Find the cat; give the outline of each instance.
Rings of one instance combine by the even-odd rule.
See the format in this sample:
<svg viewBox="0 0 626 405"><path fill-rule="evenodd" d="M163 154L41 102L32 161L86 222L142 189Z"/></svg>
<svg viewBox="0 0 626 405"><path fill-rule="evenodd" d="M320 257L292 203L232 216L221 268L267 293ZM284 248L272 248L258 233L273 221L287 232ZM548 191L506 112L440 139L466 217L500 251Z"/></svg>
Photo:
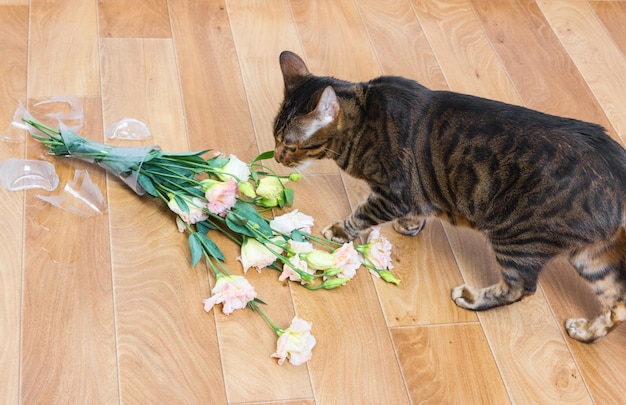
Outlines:
<svg viewBox="0 0 626 405"><path fill-rule="evenodd" d="M577 120L559 117L496 101L447 91L432 91L414 81L399 77L383 76L364 83L355 83L311 74L302 59L286 50L279 58L285 86L283 102L274 121L275 160L293 169L310 159L332 158L343 171L368 183L372 192L345 220L332 223L321 231L326 238L339 242L349 242L374 225L392 221L395 230L404 235L416 235L424 226L426 217L435 216L454 224L467 225L482 232L491 244L502 275L500 283L484 288L462 285L451 289L452 298L459 307L472 310L482 310L515 302L536 291L539 273L548 261L560 255L566 256L579 274L590 283L601 304L601 313L593 319L573 318L564 321L569 337L584 342L593 342L607 334L626 318L626 151L598 125Z"/></svg>

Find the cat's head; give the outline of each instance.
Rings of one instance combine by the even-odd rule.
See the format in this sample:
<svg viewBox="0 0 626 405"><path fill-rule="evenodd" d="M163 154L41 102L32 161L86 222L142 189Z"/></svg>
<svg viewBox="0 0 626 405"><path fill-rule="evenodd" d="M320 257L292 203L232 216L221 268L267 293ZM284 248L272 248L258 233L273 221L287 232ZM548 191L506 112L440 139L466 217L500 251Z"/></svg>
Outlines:
<svg viewBox="0 0 626 405"><path fill-rule="evenodd" d="M331 86L332 78L314 76L310 73L303 60L294 53L286 51L280 54L280 65L284 80L285 88L284 100L274 122L275 154L275 159L282 164L289 167L295 167L308 159L320 159L326 157L328 152L327 145L330 140L332 130L336 127L340 109L336 94Z"/></svg>

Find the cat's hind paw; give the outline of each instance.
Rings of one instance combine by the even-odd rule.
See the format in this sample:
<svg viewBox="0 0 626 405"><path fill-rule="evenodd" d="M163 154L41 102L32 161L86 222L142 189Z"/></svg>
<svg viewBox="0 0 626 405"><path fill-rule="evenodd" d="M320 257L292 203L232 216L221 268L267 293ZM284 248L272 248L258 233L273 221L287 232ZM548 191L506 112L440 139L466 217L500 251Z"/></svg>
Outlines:
<svg viewBox="0 0 626 405"><path fill-rule="evenodd" d="M606 335L606 331L598 330L598 328L594 328L592 324L587 319L583 318L570 318L565 321L565 328L569 336L573 339L586 343L590 343Z"/></svg>
<svg viewBox="0 0 626 405"><path fill-rule="evenodd" d="M327 226L322 230L322 234L326 239L334 241L340 243L344 243L348 242L353 239L348 236L344 229L342 221L336 221Z"/></svg>
<svg viewBox="0 0 626 405"><path fill-rule="evenodd" d="M476 310L476 301L478 290L474 287L465 284L456 287L452 289L451 294L452 299L459 307L471 310Z"/></svg>
<svg viewBox="0 0 626 405"><path fill-rule="evenodd" d="M393 221L393 227L395 231L403 235L412 236L416 236L424 227L426 220L421 218L407 217L403 217Z"/></svg>

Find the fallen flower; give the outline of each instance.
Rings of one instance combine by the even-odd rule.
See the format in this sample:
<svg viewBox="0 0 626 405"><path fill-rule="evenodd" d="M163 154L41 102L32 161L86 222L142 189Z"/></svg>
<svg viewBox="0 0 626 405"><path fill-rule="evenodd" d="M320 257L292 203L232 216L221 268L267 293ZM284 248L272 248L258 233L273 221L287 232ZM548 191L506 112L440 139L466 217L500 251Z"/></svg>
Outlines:
<svg viewBox="0 0 626 405"><path fill-rule="evenodd" d="M202 301L204 305L204 311L209 312L215 304L223 303L222 309L224 314L228 315L237 309L245 308L249 302L255 299L257 295L252 285L242 276L233 275L227 276L219 273L215 286L212 290L213 296Z"/></svg>
<svg viewBox="0 0 626 405"><path fill-rule="evenodd" d="M393 267L391 257L392 244L384 237L380 233L380 227L374 227L369 234L365 245L358 246L357 250L362 254L364 263L372 266L379 270L392 269Z"/></svg>
<svg viewBox="0 0 626 405"><path fill-rule="evenodd" d="M210 179L204 180L200 182L201 187L205 192L205 196L207 200L207 209L212 213L223 216L230 209L234 206L237 200L237 194L239 189L236 181L232 178L226 181L218 181Z"/></svg>
<svg viewBox="0 0 626 405"><path fill-rule="evenodd" d="M285 234L291 234L292 231L297 230L301 231L303 233L311 233L311 228L314 223L313 217L300 212L296 208L294 210L288 213L278 216L271 221L270 222L270 227L277 232Z"/></svg>
<svg viewBox="0 0 626 405"><path fill-rule="evenodd" d="M300 365L311 359L312 355L312 350L316 343L316 339L310 334L312 324L299 318L297 316L292 319L291 325L285 330L276 330L279 337L277 341L277 351L271 356L278 359L278 364L282 366L287 358L292 365Z"/></svg>
<svg viewBox="0 0 626 405"><path fill-rule="evenodd" d="M259 273L260 273L262 269L274 263L277 258L277 254L282 254L282 248L279 252L279 247L272 246L271 250L264 244L253 238L245 238L242 244L241 250L241 254L237 259L242 263L244 274L251 267L256 267Z"/></svg>

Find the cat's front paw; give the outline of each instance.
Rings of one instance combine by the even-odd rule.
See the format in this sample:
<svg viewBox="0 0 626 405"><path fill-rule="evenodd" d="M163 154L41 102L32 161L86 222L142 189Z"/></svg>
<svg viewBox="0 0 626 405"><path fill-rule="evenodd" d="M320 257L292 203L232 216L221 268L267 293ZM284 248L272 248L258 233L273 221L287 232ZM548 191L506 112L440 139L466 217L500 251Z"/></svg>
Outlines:
<svg viewBox="0 0 626 405"><path fill-rule="evenodd" d="M326 227L322 230L322 234L325 238L336 242L343 243L349 242L352 238L345 232L342 221L337 221L332 223Z"/></svg>

